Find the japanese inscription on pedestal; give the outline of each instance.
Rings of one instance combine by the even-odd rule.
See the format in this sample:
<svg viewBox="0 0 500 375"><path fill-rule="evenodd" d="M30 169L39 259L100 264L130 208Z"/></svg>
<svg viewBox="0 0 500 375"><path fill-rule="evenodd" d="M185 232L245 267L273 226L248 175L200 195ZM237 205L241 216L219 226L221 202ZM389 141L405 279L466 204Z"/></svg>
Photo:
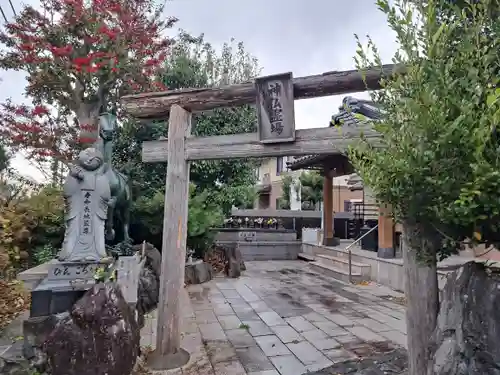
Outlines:
<svg viewBox="0 0 500 375"><path fill-rule="evenodd" d="M257 111L259 123L259 138L262 143L269 143L290 142L295 140L294 103L292 73L257 78L255 82L257 97Z"/></svg>

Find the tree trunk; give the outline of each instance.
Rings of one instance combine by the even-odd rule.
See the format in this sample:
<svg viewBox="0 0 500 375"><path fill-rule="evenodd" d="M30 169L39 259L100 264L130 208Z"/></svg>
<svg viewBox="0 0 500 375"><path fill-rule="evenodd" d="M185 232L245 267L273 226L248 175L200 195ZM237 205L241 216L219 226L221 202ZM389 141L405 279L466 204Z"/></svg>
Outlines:
<svg viewBox="0 0 500 375"><path fill-rule="evenodd" d="M440 242L424 233L418 224L405 222L403 226L403 251L405 282L405 291L407 303L406 319L407 323L407 336L409 363L409 375L421 375L426 373L430 357L429 349L431 336L436 326L439 307L436 255Z"/></svg>
<svg viewBox="0 0 500 375"><path fill-rule="evenodd" d="M92 143L98 139L98 118L100 110L100 106L98 102L87 102L81 104L76 114L79 128L78 132L81 143Z"/></svg>

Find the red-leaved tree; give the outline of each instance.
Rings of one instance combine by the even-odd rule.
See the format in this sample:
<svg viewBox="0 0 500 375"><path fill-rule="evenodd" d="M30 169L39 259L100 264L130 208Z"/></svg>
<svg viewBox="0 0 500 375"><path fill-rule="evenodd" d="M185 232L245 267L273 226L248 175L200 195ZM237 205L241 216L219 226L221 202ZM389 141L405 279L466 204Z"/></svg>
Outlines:
<svg viewBox="0 0 500 375"><path fill-rule="evenodd" d="M75 145L79 143L78 130L67 111L59 110L55 108L48 108L42 105L14 105L9 99L6 103L0 104L0 138L4 140L4 144L13 151L22 151L26 158L43 173L50 162L51 178L55 181L60 171L60 161L64 164L74 159L75 152L79 149Z"/></svg>
<svg viewBox="0 0 500 375"><path fill-rule="evenodd" d="M124 94L148 91L161 91L166 89L160 80L161 70L168 55L171 40L163 33L175 23L175 18L163 16L163 7L157 7L154 0L42 0L40 10L30 6L25 6L13 23L7 24L0 34L0 42L4 47L4 51L0 52L0 68L26 71L28 84L25 90L26 96L33 99L33 108L7 103L0 109L3 132L14 143L22 143L25 147L63 157L65 141L55 139L65 132L65 136L71 135L70 130L74 118L78 126L79 142L90 142L94 140L98 113L107 110ZM57 114L46 110L50 106L58 108Z"/></svg>

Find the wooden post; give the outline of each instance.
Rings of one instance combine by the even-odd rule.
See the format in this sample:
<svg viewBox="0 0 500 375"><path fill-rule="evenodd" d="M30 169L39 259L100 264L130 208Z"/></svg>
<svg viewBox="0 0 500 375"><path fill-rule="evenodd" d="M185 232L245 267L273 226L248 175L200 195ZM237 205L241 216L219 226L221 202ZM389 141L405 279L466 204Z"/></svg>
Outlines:
<svg viewBox="0 0 500 375"><path fill-rule="evenodd" d="M334 233L333 228L333 184L331 171L325 171L324 175L323 190L323 206L324 224L324 228L323 245L328 246L332 246L333 244Z"/></svg>
<svg viewBox="0 0 500 375"><path fill-rule="evenodd" d="M180 302L181 292L184 287L184 280L186 249L189 188L189 164L185 156L185 139L190 135L191 127L191 113L177 105L173 105L170 112L168 135L168 159L165 198L162 248L162 255L156 348L151 360L150 367L155 370L160 370L180 367L189 361L189 354L180 347Z"/></svg>
<svg viewBox="0 0 500 375"><path fill-rule="evenodd" d="M384 203L380 203L379 207L378 228L378 257L383 258L395 258L394 237L394 224L392 216L392 211L391 207Z"/></svg>

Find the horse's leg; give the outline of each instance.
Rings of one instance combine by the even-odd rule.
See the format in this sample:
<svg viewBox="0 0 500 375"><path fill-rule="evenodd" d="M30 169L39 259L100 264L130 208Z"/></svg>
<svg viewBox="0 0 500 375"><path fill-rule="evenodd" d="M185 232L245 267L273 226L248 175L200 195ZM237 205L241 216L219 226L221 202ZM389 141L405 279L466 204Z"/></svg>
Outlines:
<svg viewBox="0 0 500 375"><path fill-rule="evenodd" d="M113 228L114 214L115 210L113 206L108 206L107 214L106 227L105 237L107 241L113 241L115 237L115 232Z"/></svg>
<svg viewBox="0 0 500 375"><path fill-rule="evenodd" d="M124 241L129 242L130 240L129 234L130 216L131 200L131 196L130 189L125 180L124 182L124 194L123 198L124 198L122 215L123 221L122 226L123 224L123 233Z"/></svg>

